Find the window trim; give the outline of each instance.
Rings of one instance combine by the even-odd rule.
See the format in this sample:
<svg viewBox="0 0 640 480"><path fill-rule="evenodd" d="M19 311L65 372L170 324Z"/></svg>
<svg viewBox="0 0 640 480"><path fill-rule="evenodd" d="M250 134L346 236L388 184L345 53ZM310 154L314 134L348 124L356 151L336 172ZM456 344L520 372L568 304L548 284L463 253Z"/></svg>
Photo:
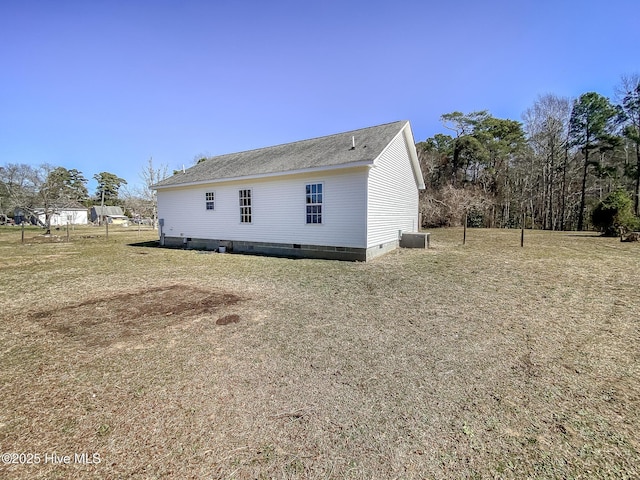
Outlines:
<svg viewBox="0 0 640 480"><path fill-rule="evenodd" d="M253 199L252 188L248 188L246 189L239 189L239 202L240 224L252 224L253 217L252 213Z"/></svg>
<svg viewBox="0 0 640 480"><path fill-rule="evenodd" d="M215 191L206 191L205 194L205 210L208 211L215 211ZM209 204L211 204L211 208L209 208ZM211 196L210 200L209 196Z"/></svg>
<svg viewBox="0 0 640 480"><path fill-rule="evenodd" d="M323 217L326 212L324 199L325 193L324 182L318 181L305 182L305 225L323 225L324 221ZM319 221L313 222L314 218ZM316 190L314 193L314 186ZM315 212L313 211L315 207Z"/></svg>

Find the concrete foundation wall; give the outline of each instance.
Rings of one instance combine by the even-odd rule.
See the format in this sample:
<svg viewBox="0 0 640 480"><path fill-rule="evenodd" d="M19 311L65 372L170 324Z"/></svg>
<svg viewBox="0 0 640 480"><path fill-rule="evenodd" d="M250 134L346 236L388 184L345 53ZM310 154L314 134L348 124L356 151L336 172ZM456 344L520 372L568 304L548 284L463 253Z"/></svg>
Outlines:
<svg viewBox="0 0 640 480"><path fill-rule="evenodd" d="M393 241L389 242L377 245L378 246L369 247L366 251L366 260L371 260L371 259L397 249L400 243L396 240Z"/></svg>
<svg viewBox="0 0 640 480"><path fill-rule="evenodd" d="M393 250L398 247L398 241L391 242L368 248L340 247L300 244L302 245L277 243L219 240L182 237L176 237L164 236L164 247L203 250L216 250L221 246L225 247L227 252L294 258L309 258L354 261L366 261Z"/></svg>

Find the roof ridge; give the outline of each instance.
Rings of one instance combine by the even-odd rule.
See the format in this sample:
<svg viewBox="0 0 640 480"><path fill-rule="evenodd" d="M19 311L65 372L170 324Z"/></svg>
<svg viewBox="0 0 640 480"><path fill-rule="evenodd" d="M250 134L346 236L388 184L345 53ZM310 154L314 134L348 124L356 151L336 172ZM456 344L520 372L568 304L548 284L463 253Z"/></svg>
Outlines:
<svg viewBox="0 0 640 480"><path fill-rule="evenodd" d="M320 168L344 168L345 165L354 164L365 165L360 162L373 162L398 133L411 124L407 119L393 122L284 143L212 156L192 166L182 173L178 172L155 185L154 188L166 187L210 181L220 181L225 179L264 175L283 174L289 172ZM352 144L352 137L356 137L355 145Z"/></svg>
<svg viewBox="0 0 640 480"><path fill-rule="evenodd" d="M209 157L205 157L207 160L222 157L229 155L234 155L248 153L266 149L270 149L306 142L323 139L335 136L349 134L364 130L368 130L394 124L407 123L409 120L400 120L392 122L387 122L382 124L341 132L304 139L267 146L255 148L247 150L242 150L215 155Z"/></svg>

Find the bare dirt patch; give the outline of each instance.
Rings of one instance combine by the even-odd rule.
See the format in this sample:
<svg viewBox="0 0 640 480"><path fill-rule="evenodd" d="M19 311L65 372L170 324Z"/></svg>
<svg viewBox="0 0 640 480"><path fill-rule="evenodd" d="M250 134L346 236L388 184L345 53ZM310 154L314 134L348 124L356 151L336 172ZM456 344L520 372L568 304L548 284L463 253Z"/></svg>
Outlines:
<svg viewBox="0 0 640 480"><path fill-rule="evenodd" d="M122 340L149 334L167 327L182 323L195 316L206 315L216 316L227 307L235 305L241 301L241 297L229 292L218 292L181 285L168 285L92 298L77 304L37 311L31 316L48 330L72 339L78 339L88 346L106 346ZM235 318L219 324L225 324L238 321L239 317Z"/></svg>

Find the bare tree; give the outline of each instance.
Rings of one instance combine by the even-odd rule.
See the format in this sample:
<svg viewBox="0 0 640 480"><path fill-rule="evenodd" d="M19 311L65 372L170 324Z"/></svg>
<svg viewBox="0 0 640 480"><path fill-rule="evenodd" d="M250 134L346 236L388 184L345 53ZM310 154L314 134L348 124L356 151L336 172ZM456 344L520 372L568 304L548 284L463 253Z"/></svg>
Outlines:
<svg viewBox="0 0 640 480"><path fill-rule="evenodd" d="M633 143L635 148L636 162L635 173L634 178L635 182L634 189L634 211L636 215L640 215L640 74L636 73L635 74L622 76L620 84L616 89L616 100L619 101L624 113L625 119L624 136Z"/></svg>
<svg viewBox="0 0 640 480"><path fill-rule="evenodd" d="M152 221L153 228L157 229L158 220L157 215L157 198L156 191L153 186L168 177L168 166L165 164L161 164L156 168L153 163L153 159L150 157L147 163L141 172L140 175L144 183L140 193L142 198L148 205L148 211Z"/></svg>
<svg viewBox="0 0 640 480"><path fill-rule="evenodd" d="M37 190L34 183L35 175L35 168L30 165L22 164L8 163L0 168L0 193L2 209L8 212L16 208L24 208L28 207L32 204L34 196Z"/></svg>
<svg viewBox="0 0 640 480"><path fill-rule="evenodd" d="M560 219L564 217L565 202L561 201L564 197L568 157L567 153L568 143L568 130L571 111L571 104L568 98L548 94L539 97L533 106L525 111L523 115L527 136L532 153L532 168L529 181L537 183L537 189L532 184L532 198L537 198L541 203L539 209L543 228L548 229L562 228Z"/></svg>

